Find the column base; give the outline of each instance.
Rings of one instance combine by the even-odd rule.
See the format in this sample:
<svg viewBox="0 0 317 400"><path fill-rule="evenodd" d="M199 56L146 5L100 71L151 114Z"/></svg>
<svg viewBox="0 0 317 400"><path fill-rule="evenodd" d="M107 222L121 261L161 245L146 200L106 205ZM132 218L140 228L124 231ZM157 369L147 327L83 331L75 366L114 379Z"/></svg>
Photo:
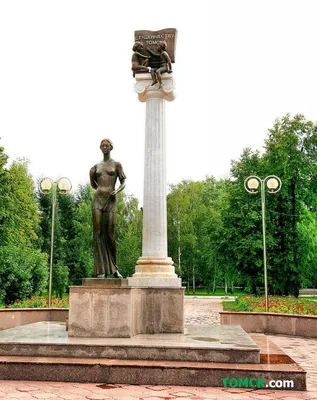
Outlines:
<svg viewBox="0 0 317 400"><path fill-rule="evenodd" d="M136 271L133 276L128 278L128 283L129 287L162 287L181 288L181 278L178 278L175 272L172 259L169 257L161 257L163 258L155 257L140 257L137 262Z"/></svg>

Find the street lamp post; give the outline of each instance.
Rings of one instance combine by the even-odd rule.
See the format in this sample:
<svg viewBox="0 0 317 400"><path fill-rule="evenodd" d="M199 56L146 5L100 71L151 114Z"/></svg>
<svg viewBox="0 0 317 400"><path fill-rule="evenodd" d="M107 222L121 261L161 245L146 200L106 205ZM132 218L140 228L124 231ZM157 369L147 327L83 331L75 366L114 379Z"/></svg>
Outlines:
<svg viewBox="0 0 317 400"><path fill-rule="evenodd" d="M266 312L270 311L269 310L268 290L267 275L267 266L266 243L266 226L265 203L265 188L267 187L269 193L274 194L280 191L282 184L280 178L274 175L270 175L262 179L257 176L250 176L246 178L244 182L244 186L247 192L253 194L257 194L259 186L260 185L261 196L262 214L262 220L263 242L263 252L264 272L265 298Z"/></svg>
<svg viewBox="0 0 317 400"><path fill-rule="evenodd" d="M67 178L63 177L55 181L49 178L44 178L40 180L39 185L39 189L41 193L46 194L52 190L52 213L51 242L50 261L49 284L49 298L48 307L51 308L52 292L52 280L53 264L54 242L55 213L56 206L57 192L58 187L60 194L65 194L70 191L72 186L70 180Z"/></svg>

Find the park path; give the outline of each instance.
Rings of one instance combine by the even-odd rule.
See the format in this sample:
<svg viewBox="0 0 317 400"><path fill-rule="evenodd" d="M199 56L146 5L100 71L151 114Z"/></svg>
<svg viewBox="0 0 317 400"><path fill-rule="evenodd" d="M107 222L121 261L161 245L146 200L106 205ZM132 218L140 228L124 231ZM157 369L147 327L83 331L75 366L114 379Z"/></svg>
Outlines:
<svg viewBox="0 0 317 400"><path fill-rule="evenodd" d="M187 296L184 303L185 307L185 324L191 324L206 325L204 324L212 325L216 325L220 324L219 311L223 311L222 304L222 300L205 297L197 297Z"/></svg>
<svg viewBox="0 0 317 400"><path fill-rule="evenodd" d="M107 385L53 382L15 381L0 381L0 400L21 399L27 400L42 399L71 400L134 400L138 399L147 400L225 400L233 399L242 400L271 400L275 399L286 400L299 400L304 399L317 400L317 339L310 339L268 335L270 339L274 342L307 371L308 392L242 389L207 388L197 387L162 386ZM185 297L185 322L192 324L219 324L219 312L222 308L221 301L217 299Z"/></svg>

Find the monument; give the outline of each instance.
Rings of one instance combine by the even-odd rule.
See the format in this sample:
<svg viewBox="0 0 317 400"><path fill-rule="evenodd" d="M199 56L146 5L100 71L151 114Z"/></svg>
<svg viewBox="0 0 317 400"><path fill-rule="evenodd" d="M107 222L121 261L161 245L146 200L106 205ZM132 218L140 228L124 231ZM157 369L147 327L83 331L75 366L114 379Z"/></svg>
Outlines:
<svg viewBox="0 0 317 400"><path fill-rule="evenodd" d="M165 127L165 102L175 100L174 81L170 62L175 62L176 29L165 29L160 31L135 31L135 37L136 43L142 43L146 55L150 56L148 64L151 68L151 73L146 73L142 71L134 71L136 80L135 89L138 95L139 101L146 103L145 151L144 180L143 223L142 256L138 260L135 273L128 281L130 286L147 287L181 287L181 280L175 273L172 260L167 253L167 212L166 197L167 193L166 174L166 150Z"/></svg>
<svg viewBox="0 0 317 400"><path fill-rule="evenodd" d="M94 273L95 277L102 278L112 274L116 278L122 278L116 263L116 244L114 235L115 227L115 213L116 195L124 189L126 176L123 171L121 164L111 159L110 155L113 145L111 139L103 139L100 144L100 148L104 155L103 160L91 168L90 173L90 178L91 186L96 190L93 201L93 231L94 253ZM116 191L115 187L118 178L121 184Z"/></svg>
<svg viewBox="0 0 317 400"><path fill-rule="evenodd" d="M69 336L80 337L131 337L140 333L184 333L184 290L181 286L181 279L176 275L172 260L167 254L167 209L166 198L167 192L166 173L165 102L175 100L172 64L175 60L176 28L153 32L149 31L136 31L132 57L132 69L136 82L135 87L139 100L146 103L145 155L144 176L143 224L142 255L137 262L133 277L122 279L116 264L116 252L114 236L115 195L125 187L125 177L121 164L111 159L110 154L113 147L111 140L103 139L100 146L105 158L90 170L91 185L96 189L93 205L95 278L83 279L83 287L70 287ZM120 182L119 188L115 189L117 178ZM105 279L112 274L116 279Z"/></svg>
<svg viewBox="0 0 317 400"><path fill-rule="evenodd" d="M50 309L39 311L35 310L34 323L24 326L19 321L20 310L0 310L2 314L10 312L7 319L13 328L0 331L0 379L7 379L117 383L145 385L166 385L223 386L224 378L233 377L237 379L288 380L292 377L295 390L306 390L306 373L291 359L265 337L256 334L251 337L238 325L187 325L184 330L184 289L175 273L172 260L167 252L165 137L165 102L175 100L172 64L175 60L176 29L166 29L161 31L136 31L132 59L132 71L136 81L135 87L139 100L146 103L145 158L142 255L137 262L134 275L126 280L121 277L116 262L116 250L114 234L114 221L116 193L124 189L126 178L121 165L110 157L113 146L111 139L102 139L100 146L104 159L90 169L90 183L96 190L93 202L94 250L95 278L84 278L82 286L70 287L69 330L65 331L65 322L67 310ZM27 310L23 318L30 322L31 310ZM48 313L44 319L42 312Z"/></svg>

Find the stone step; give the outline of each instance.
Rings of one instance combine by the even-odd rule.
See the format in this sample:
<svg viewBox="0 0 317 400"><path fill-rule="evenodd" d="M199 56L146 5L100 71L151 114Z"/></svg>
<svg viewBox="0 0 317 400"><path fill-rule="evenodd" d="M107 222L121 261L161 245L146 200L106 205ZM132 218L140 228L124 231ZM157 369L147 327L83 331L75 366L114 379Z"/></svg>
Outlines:
<svg viewBox="0 0 317 400"><path fill-rule="evenodd" d="M243 363L260 363L260 349L245 331L240 326L187 326L184 334L147 334L137 335L131 338L69 338L65 329L65 324L48 322L37 323L10 329L0 332L0 356L60 357L97 358L131 360L177 361Z"/></svg>
<svg viewBox="0 0 317 400"><path fill-rule="evenodd" d="M271 380L293 380L294 384L291 390L306 390L306 373L296 364L242 364L163 361L129 360L94 358L89 359L83 358L37 357L24 357L9 356L0 358L0 376L2 380L23 380L78 382L103 383L112 384L151 385L203 386L212 387L224 387L223 378L232 378L241 379L252 378L265 379L265 383Z"/></svg>
<svg viewBox="0 0 317 400"><path fill-rule="evenodd" d="M0 343L0 356L6 356L10 355L36 357L67 357L88 358L92 357L96 358L130 360L151 360L168 361L217 362L240 363L259 363L259 349L218 349L193 347L172 347L164 348L153 345L152 347L144 346L106 345L92 345L60 344Z"/></svg>

